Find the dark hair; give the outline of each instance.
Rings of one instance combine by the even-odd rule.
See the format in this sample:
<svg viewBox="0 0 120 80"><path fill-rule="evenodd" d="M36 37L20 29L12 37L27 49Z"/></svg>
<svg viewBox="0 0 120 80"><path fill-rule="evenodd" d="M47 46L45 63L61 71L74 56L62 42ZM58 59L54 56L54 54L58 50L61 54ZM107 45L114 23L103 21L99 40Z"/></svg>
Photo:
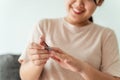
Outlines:
<svg viewBox="0 0 120 80"><path fill-rule="evenodd" d="M96 0L94 0L94 1L96 5Z"/></svg>
<svg viewBox="0 0 120 80"><path fill-rule="evenodd" d="M97 3L101 1L100 0L98 1L94 0L95 4L99 4ZM101 0L103 1L105 0Z"/></svg>
<svg viewBox="0 0 120 80"><path fill-rule="evenodd" d="M93 22L93 18L92 15L89 19L89 21Z"/></svg>

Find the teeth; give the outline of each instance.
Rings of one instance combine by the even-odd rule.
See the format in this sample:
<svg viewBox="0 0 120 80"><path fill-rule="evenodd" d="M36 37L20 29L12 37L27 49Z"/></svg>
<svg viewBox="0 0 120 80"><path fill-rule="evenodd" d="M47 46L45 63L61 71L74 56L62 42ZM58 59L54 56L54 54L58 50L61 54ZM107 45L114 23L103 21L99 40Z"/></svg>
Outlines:
<svg viewBox="0 0 120 80"><path fill-rule="evenodd" d="M73 11L79 14L84 10L79 10L75 8L73 8Z"/></svg>
<svg viewBox="0 0 120 80"><path fill-rule="evenodd" d="M78 13L80 12L82 12L77 9L73 8L74 11Z"/></svg>

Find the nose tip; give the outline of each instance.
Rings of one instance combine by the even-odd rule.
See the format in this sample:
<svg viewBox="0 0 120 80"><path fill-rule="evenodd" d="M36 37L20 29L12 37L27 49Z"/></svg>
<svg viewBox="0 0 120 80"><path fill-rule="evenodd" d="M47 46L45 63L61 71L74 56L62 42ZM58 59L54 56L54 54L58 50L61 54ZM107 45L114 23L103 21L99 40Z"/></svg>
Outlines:
<svg viewBox="0 0 120 80"><path fill-rule="evenodd" d="M84 3L83 5L83 0L77 0L75 3L75 5L79 7L83 7Z"/></svg>
<svg viewBox="0 0 120 80"><path fill-rule="evenodd" d="M76 3L75 1L74 6L79 7L77 8L82 8L84 5L83 0L76 0Z"/></svg>

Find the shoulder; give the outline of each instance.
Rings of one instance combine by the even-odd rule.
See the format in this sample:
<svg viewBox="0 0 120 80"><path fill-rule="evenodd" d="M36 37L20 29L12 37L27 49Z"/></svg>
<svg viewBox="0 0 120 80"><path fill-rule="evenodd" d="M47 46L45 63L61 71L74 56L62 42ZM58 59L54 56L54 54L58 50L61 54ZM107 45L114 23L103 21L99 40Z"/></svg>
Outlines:
<svg viewBox="0 0 120 80"><path fill-rule="evenodd" d="M92 32L93 34L97 34L97 35L101 36L102 41L103 40L106 39L110 37L116 37L114 30L108 27L103 26L98 24L93 23L92 27L93 25Z"/></svg>
<svg viewBox="0 0 120 80"><path fill-rule="evenodd" d="M35 26L37 30L42 31L44 33L49 32L50 30L50 32L54 30L57 25L58 27L61 23L62 18L46 18L39 20Z"/></svg>
<svg viewBox="0 0 120 80"><path fill-rule="evenodd" d="M97 32L101 34L101 37L103 41L106 40L110 39L111 38L116 39L116 35L113 29L112 29L108 27L103 26L96 24L94 24L94 28L95 28Z"/></svg>
<svg viewBox="0 0 120 80"><path fill-rule="evenodd" d="M103 33L103 34L114 33L114 30L108 27L103 26L98 24L93 23L93 26L95 30Z"/></svg>
<svg viewBox="0 0 120 80"><path fill-rule="evenodd" d="M43 18L45 19L41 19L36 22L33 26L33 28L43 30L49 28L50 26L54 26L54 25L59 23L61 18Z"/></svg>
<svg viewBox="0 0 120 80"><path fill-rule="evenodd" d="M45 18L38 21L39 26L40 25L48 25L52 24L59 23L59 21L63 18Z"/></svg>

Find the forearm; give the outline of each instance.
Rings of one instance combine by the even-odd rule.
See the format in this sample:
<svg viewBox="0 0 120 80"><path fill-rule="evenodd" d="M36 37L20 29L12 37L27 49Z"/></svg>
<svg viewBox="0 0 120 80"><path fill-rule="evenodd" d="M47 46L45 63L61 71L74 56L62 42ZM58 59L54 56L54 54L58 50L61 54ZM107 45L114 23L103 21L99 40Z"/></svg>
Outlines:
<svg viewBox="0 0 120 80"><path fill-rule="evenodd" d="M108 74L102 72L94 68L88 64L85 63L84 66L83 70L81 70L83 71L79 73L84 77L85 80L120 80L119 78L116 78Z"/></svg>
<svg viewBox="0 0 120 80"><path fill-rule="evenodd" d="M22 80L39 80L43 67L44 66L37 66L35 65L31 62L25 62L27 63L23 63L21 66L20 71L20 76Z"/></svg>

